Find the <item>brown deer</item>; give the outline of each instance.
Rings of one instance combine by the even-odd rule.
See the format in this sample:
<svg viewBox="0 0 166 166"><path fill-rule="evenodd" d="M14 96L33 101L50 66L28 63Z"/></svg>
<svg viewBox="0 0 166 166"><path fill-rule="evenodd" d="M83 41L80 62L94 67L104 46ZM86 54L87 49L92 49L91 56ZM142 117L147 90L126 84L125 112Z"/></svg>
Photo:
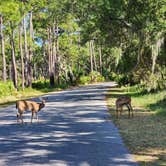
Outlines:
<svg viewBox="0 0 166 166"><path fill-rule="evenodd" d="M18 109L17 116L17 122L19 121L19 117L21 119L22 123L24 123L23 118L23 116L22 118L24 112L29 111L31 111L32 115L31 116L31 123L32 123L34 116L35 113L36 115L37 120L38 122L38 117L37 113L43 108L45 107L45 99L44 101L43 98L41 103L38 103L34 101L23 100L19 101L16 102L16 109Z"/></svg>
<svg viewBox="0 0 166 166"><path fill-rule="evenodd" d="M119 111L121 116L122 110L123 112L123 107L124 105L127 106L128 110L129 115L128 113L128 115L129 119L131 115L130 115L132 111L132 118L133 116L133 109L131 105L131 97L127 96L123 96L119 97L116 101L116 117L119 118Z"/></svg>

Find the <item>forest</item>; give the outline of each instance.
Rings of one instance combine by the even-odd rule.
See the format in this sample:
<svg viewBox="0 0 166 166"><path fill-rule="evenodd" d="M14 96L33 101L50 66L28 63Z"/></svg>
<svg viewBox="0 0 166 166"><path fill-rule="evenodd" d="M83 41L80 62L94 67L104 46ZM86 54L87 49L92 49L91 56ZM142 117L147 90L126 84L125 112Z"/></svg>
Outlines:
<svg viewBox="0 0 166 166"><path fill-rule="evenodd" d="M124 141L131 153L135 155L135 159L144 166L166 165L166 78L166 0L0 0L0 106L22 99L36 96L40 96L47 92L59 90L75 86L107 81L115 81L119 86L115 88L110 88L105 97L111 115L111 119L118 128ZM130 119L124 113L118 121L115 116L115 102L117 97L124 95L131 96L134 110L134 118ZM63 115L57 114L51 114L52 117L59 119ZM9 125L12 136L18 135L13 132L13 125ZM55 103L50 103L54 105L50 109L55 108L55 113L58 109ZM1 109L2 118L8 118ZM64 114L66 119L66 115L68 110L65 106ZM6 124L1 130L7 132ZM10 111L5 108L4 111L8 115ZM54 120L53 125L57 123L56 127L60 125ZM51 131L50 125L46 135ZM22 145L19 138L17 144ZM71 101L79 101L73 99L71 94ZM71 108L77 110L80 106ZM4 140L9 142L9 136ZM17 153L11 153L20 156L17 149ZM83 114L87 108L83 107ZM27 129L25 134L21 139L27 135ZM9 155L8 158L16 159ZM13 140L11 139L13 148ZM46 129L48 124L45 124ZM41 126L38 125L35 129ZM22 128L16 129L16 131Z"/></svg>
<svg viewBox="0 0 166 166"><path fill-rule="evenodd" d="M47 87L54 87L62 85L74 85L107 80L113 80L119 83L119 85L137 85L147 92L161 90L166 88L166 12L166 0L134 0L83 0L66 0L62 1L56 0L0 0L0 7L0 81L1 87L5 86L5 91L7 84L11 89L12 87L17 91L21 91L28 87L40 88Z"/></svg>

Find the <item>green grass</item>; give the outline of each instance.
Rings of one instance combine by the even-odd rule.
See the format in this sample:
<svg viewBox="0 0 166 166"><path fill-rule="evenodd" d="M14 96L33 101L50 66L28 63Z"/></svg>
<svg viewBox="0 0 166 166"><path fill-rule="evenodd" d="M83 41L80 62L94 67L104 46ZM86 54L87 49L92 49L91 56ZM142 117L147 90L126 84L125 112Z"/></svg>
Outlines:
<svg viewBox="0 0 166 166"><path fill-rule="evenodd" d="M40 91L29 88L28 88L23 91L13 91L11 95L1 96L0 97L0 104L1 106L5 106L13 103L17 100L24 99L28 98L34 96L32 97L43 95L44 93Z"/></svg>
<svg viewBox="0 0 166 166"><path fill-rule="evenodd" d="M48 83L49 82L42 82L42 81L34 83L33 85L36 85L32 88L26 88L23 90L16 91L14 87L13 86L12 81L11 83L10 81L6 83L0 82L0 106L6 106L15 102L16 100L25 99L32 97L37 97L45 94L49 92L56 91L57 91L68 88L70 86L64 85L60 85L56 87L52 88L51 89Z"/></svg>
<svg viewBox="0 0 166 166"><path fill-rule="evenodd" d="M143 93L137 89L137 91L133 88L112 88L108 93L107 97L107 101L111 115L111 119L119 129L120 133L122 136L125 143L129 149L141 166L162 166L166 165L166 113L165 115L166 109L166 92L164 91L148 94ZM128 115L126 108L120 118L116 120L115 113L115 100L122 95L130 95L132 100L132 105L134 109L134 118L129 119L127 115Z"/></svg>
<svg viewBox="0 0 166 166"><path fill-rule="evenodd" d="M161 114L166 116L166 91L164 90L159 92L151 93L142 93L142 92L138 90L134 91L134 88L132 87L130 88L129 86L128 88L124 87L122 88L123 94L125 94L130 95L132 98L132 103L133 103L135 107L142 107L149 110L149 111L153 111L158 114Z"/></svg>

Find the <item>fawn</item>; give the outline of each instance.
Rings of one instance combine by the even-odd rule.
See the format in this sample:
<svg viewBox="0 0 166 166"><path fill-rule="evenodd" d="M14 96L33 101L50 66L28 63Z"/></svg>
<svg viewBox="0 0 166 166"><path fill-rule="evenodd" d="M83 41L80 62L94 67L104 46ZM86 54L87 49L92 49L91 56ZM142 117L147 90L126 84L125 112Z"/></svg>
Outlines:
<svg viewBox="0 0 166 166"><path fill-rule="evenodd" d="M130 114L132 111L132 118L133 116L133 109L131 105L131 97L127 96L122 96L117 99L115 105L116 103L116 117L119 118L119 111L121 116L121 114L123 109L124 104L125 105L126 105L128 109L128 113L130 113L128 115L129 119L131 115Z"/></svg>
<svg viewBox="0 0 166 166"><path fill-rule="evenodd" d="M36 117L38 121L38 116L37 114L41 109L45 107L45 99L44 101L43 98L41 103L38 103L34 101L23 100L19 101L16 102L16 109L18 109L17 116L17 122L19 121L19 117L21 119L22 123L24 123L23 118L22 116L24 112L29 111L33 112L32 113L31 118L31 123L32 123L34 116L35 113L36 115Z"/></svg>

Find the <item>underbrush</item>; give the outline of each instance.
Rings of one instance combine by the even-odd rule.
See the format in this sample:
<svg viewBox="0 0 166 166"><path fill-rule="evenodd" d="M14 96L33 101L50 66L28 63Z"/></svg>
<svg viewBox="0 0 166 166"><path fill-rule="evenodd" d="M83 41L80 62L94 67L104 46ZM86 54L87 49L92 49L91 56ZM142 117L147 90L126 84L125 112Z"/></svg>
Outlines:
<svg viewBox="0 0 166 166"><path fill-rule="evenodd" d="M81 76L79 80L78 84L84 85L92 83L101 82L103 82L105 80L103 76L98 72L94 71L95 72L91 72L88 76Z"/></svg>
<svg viewBox="0 0 166 166"><path fill-rule="evenodd" d="M39 91L47 93L48 92L54 91L57 90L65 89L70 86L66 85L68 84L62 83L59 85L56 84L54 87L50 87L50 85L49 80L39 80L32 83L32 88Z"/></svg>
<svg viewBox="0 0 166 166"><path fill-rule="evenodd" d="M0 82L0 96L9 96L16 92L16 91L14 87L12 82L10 81L7 82L3 83L5 82Z"/></svg>
<svg viewBox="0 0 166 166"><path fill-rule="evenodd" d="M0 104L1 106L5 106L16 101L17 100L24 99L34 96L32 97L36 97L52 91L56 91L67 88L68 86L64 84L58 85L60 86L50 87L49 82L48 80L44 81L43 80L39 80L32 83L32 88L26 88L23 90L22 91L20 86L18 92L14 87L12 82L5 82L7 83L0 82Z"/></svg>

